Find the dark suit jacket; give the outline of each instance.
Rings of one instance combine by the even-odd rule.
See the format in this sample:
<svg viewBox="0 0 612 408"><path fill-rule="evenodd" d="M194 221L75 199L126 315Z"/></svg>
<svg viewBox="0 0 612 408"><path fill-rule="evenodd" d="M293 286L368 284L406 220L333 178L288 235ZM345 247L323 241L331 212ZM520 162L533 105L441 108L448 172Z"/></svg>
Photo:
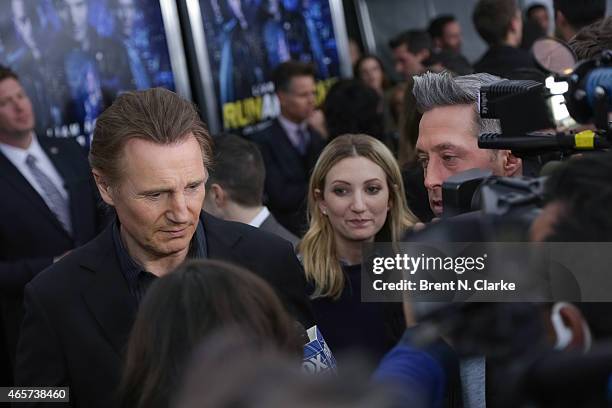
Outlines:
<svg viewBox="0 0 612 408"><path fill-rule="evenodd" d="M279 222L298 237L302 236L307 228L306 219L306 204L307 190L310 174L325 144L323 138L313 129L309 127L310 141L305 157L301 156L291 143L283 128L278 120L274 120L270 126L252 136L252 140L257 143L261 151L266 168L265 191L267 198L267 206Z"/></svg>
<svg viewBox="0 0 612 408"><path fill-rule="evenodd" d="M4 336L10 359L14 358L19 325L22 316L23 288L35 275L53 263L53 258L88 242L99 232L101 221L98 203L98 195L84 151L73 139L50 139L40 137L39 143L63 179L68 190L74 237L69 236L42 198L9 160L0 152L0 217L0 294Z"/></svg>
<svg viewBox="0 0 612 408"><path fill-rule="evenodd" d="M534 60L530 53L524 49L507 46L498 46L489 48L479 61L474 66L475 72L486 72L507 79L524 79L524 72L538 69L535 65Z"/></svg>
<svg viewBox="0 0 612 408"><path fill-rule="evenodd" d="M295 248L300 239L293 234L284 227L276 220L272 214L270 214L259 227L262 230L267 231L276 235L290 242Z"/></svg>
<svg viewBox="0 0 612 408"><path fill-rule="evenodd" d="M112 225L91 242L68 255L39 275L27 285L25 292L26 315L23 322L17 357L16 383L21 385L70 386L71 406L92 408L117 406L114 398L120 379L125 347L137 308L136 300L132 297L120 268L112 239ZM312 312L306 295L305 276L290 244L270 234L243 224L222 221L206 214L201 218L205 231L209 258L228 261L250 269L273 286L290 312L307 328L313 324Z"/></svg>

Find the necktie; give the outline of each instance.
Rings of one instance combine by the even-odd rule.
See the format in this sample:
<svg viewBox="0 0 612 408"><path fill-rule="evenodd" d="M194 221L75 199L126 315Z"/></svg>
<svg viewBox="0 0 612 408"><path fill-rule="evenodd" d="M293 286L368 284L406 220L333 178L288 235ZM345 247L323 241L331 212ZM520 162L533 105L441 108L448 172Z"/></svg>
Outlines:
<svg viewBox="0 0 612 408"><path fill-rule="evenodd" d="M43 191L45 195L45 201L51 210L56 216L67 232L71 235L71 222L67 200L63 197L58 189L49 178L42 171L36 164L37 158L29 154L26 158L26 163L32 174Z"/></svg>
<svg viewBox="0 0 612 408"><path fill-rule="evenodd" d="M296 133L298 137L298 144L296 147L300 155L305 155L307 150L308 138L308 136L306 132L300 128L299 127Z"/></svg>

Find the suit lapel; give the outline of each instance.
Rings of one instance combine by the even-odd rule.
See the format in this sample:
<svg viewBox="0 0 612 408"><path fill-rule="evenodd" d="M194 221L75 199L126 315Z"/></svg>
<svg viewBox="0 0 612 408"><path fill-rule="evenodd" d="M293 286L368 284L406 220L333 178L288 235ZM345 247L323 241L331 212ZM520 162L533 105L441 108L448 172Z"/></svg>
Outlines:
<svg viewBox="0 0 612 408"><path fill-rule="evenodd" d="M43 199L16 167L8 159L4 154L0 152L0 176L5 178L6 182L10 184L22 195L26 202L34 206L36 209L44 214L45 218L55 225L59 230L65 233L66 232L55 216L47 206Z"/></svg>
<svg viewBox="0 0 612 408"><path fill-rule="evenodd" d="M111 224L93 241L90 253L85 256L81 264L91 275L90 283L83 291L83 296L86 304L101 328L104 335L119 355L123 355L129 334L134 320L137 307L136 301L132 297L121 271L112 239L112 232L113 224Z"/></svg>

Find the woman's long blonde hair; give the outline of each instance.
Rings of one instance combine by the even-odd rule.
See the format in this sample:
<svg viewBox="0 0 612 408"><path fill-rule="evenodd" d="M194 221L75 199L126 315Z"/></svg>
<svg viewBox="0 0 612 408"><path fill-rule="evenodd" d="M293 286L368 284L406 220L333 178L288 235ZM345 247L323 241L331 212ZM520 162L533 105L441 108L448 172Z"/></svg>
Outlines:
<svg viewBox="0 0 612 408"><path fill-rule="evenodd" d="M405 230L415 224L418 220L408 208L400 170L396 160L390 150L380 141L370 136L361 134L357 135L347 134L338 137L331 141L322 152L314 168L310 179L308 193L308 206L309 228L297 249L302 258L307 279L316 286L312 297L327 297L338 298L343 291L345 280L336 251L334 233L328 218L321 213L315 191L324 192L325 177L334 165L345 158L354 157L365 157L381 167L386 174L391 207L384 225L375 237L376 241L398 242Z"/></svg>

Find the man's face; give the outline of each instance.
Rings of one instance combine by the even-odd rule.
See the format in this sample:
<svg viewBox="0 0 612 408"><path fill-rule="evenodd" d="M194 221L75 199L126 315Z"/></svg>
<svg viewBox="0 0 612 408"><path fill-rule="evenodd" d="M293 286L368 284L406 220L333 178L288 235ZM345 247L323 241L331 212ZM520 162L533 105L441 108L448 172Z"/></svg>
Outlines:
<svg viewBox="0 0 612 408"><path fill-rule="evenodd" d="M462 43L462 38L461 27L457 21L453 21L448 23L444 27L442 37L442 48L450 50L457 52L460 52Z"/></svg>
<svg viewBox="0 0 612 408"><path fill-rule="evenodd" d="M407 79L424 71L424 67L422 63L424 56L414 54L410 52L405 44L403 44L392 50L394 62L394 67L397 73L401 75L406 79Z"/></svg>
<svg viewBox="0 0 612 408"><path fill-rule="evenodd" d="M532 10L529 16L529 19L536 22L542 28L545 33L548 33L550 21L549 23L549 16L546 8L537 8Z"/></svg>
<svg viewBox="0 0 612 408"><path fill-rule="evenodd" d="M117 9L116 13L117 17L121 24L121 28L122 32L125 37L130 37L132 33L136 16L136 8L133 0L117 0Z"/></svg>
<svg viewBox="0 0 612 408"><path fill-rule="evenodd" d="M418 159L424 170L424 183L428 193L430 206L435 216L440 216L443 210L442 201L442 183L451 175L474 168L487 169L492 170L495 175L504 175L503 154L494 155L492 151L478 148L474 119L474 106L467 105L440 106L424 113L419 126L419 134L416 146Z"/></svg>
<svg viewBox="0 0 612 408"><path fill-rule="evenodd" d="M310 117L314 111L316 106L316 88L314 78L310 76L297 76L292 78L287 92L279 90L278 95L281 108L281 113L288 119L296 123L300 123Z"/></svg>
<svg viewBox="0 0 612 408"><path fill-rule="evenodd" d="M10 143L11 140L23 138L31 133L34 127L35 121L32 107L32 103L19 82L13 78L8 78L0 81L0 141Z"/></svg>
<svg viewBox="0 0 612 408"><path fill-rule="evenodd" d="M137 138L132 138L126 143L121 160L121 179L116 187L100 188L104 201L114 206L121 224L121 235L130 254L137 259L156 259L173 256L183 256L187 254L190 242L198 224L205 195L204 184L207 176L199 144L193 135L189 134L181 142L168 145L163 145Z"/></svg>
<svg viewBox="0 0 612 408"><path fill-rule="evenodd" d="M66 27L65 29L69 32L75 41L80 42L84 42L87 36L88 23L87 19L88 15L88 6L86 0L62 0L59 4L57 11L59 15Z"/></svg>

